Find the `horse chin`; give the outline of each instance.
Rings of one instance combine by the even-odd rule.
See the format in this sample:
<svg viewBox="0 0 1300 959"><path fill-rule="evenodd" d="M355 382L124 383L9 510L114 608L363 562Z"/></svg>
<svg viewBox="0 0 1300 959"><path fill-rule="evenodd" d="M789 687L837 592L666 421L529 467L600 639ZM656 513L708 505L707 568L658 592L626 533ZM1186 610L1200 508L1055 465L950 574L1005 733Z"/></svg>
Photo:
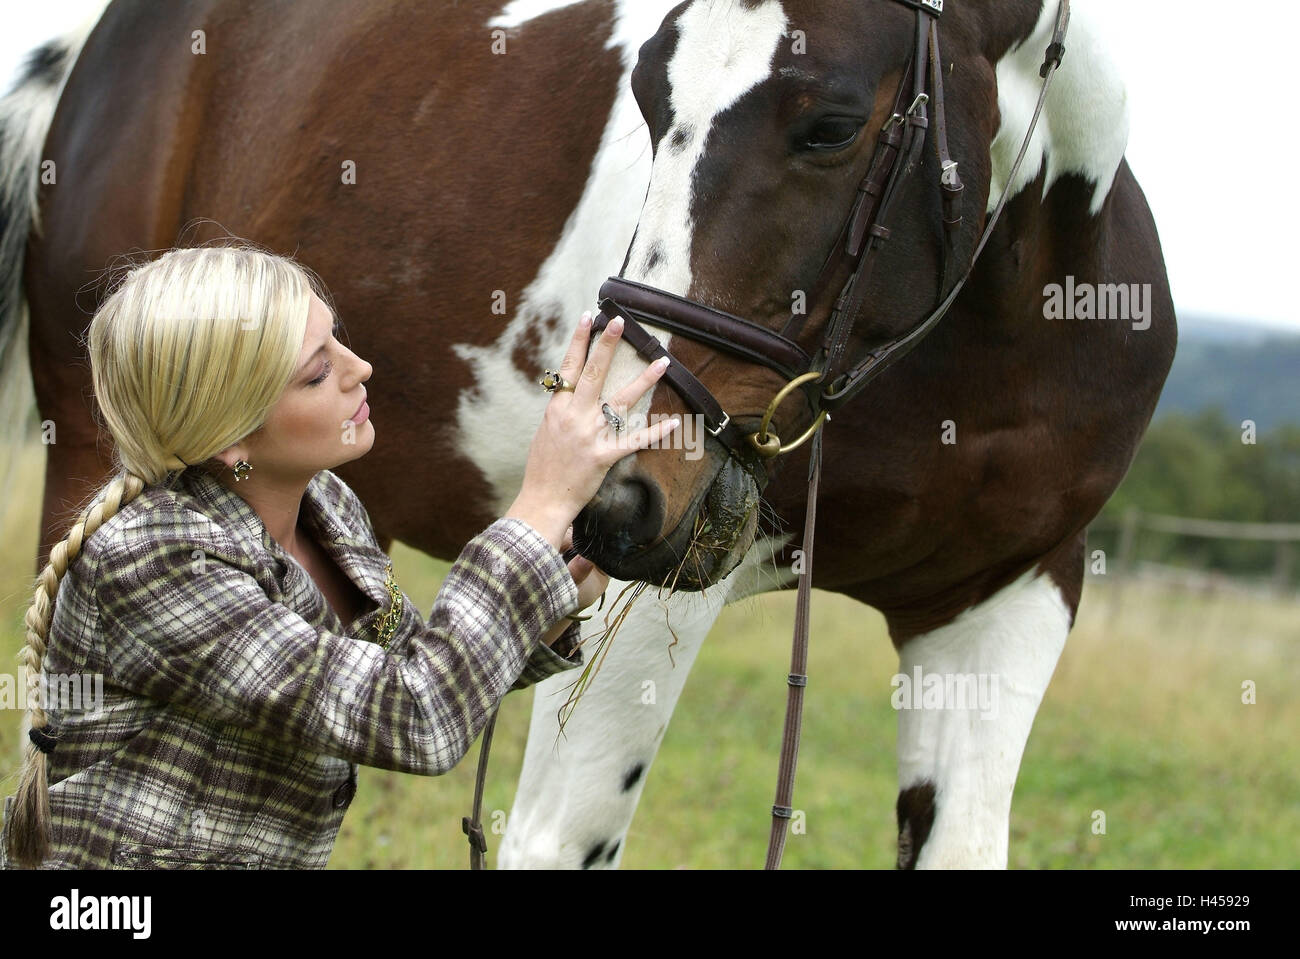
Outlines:
<svg viewBox="0 0 1300 959"><path fill-rule="evenodd" d="M727 458L710 484L691 503L674 529L647 548L614 560L606 567L599 558L584 550L584 554L614 578L629 581L642 581L674 591L702 591L725 578L741 561L753 542L757 527L760 492L753 478L733 458Z"/></svg>

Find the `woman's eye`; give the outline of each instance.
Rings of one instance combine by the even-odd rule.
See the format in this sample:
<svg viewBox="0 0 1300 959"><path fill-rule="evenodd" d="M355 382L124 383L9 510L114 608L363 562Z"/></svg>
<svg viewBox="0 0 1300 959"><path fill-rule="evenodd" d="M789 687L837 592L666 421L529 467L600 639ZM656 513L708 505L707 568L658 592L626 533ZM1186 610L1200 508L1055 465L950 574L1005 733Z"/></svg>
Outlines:
<svg viewBox="0 0 1300 959"><path fill-rule="evenodd" d="M309 385L316 386L323 382L328 376L332 369L332 363L327 360L324 368L321 374L316 378L310 381Z"/></svg>
<svg viewBox="0 0 1300 959"><path fill-rule="evenodd" d="M806 149L819 150L832 150L845 148L855 140L860 128L860 122L851 118L826 118L817 122L807 135L803 145Z"/></svg>

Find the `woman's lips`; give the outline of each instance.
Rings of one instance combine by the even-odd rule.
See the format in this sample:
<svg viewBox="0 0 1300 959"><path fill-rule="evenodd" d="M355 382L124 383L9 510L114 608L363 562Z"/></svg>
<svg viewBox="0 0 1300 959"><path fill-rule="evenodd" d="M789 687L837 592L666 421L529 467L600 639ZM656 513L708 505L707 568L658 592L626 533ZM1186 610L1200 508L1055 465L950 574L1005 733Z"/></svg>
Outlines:
<svg viewBox="0 0 1300 959"><path fill-rule="evenodd" d="M369 418L370 409L366 400L363 400L361 406L358 410L350 419L355 425L359 425Z"/></svg>

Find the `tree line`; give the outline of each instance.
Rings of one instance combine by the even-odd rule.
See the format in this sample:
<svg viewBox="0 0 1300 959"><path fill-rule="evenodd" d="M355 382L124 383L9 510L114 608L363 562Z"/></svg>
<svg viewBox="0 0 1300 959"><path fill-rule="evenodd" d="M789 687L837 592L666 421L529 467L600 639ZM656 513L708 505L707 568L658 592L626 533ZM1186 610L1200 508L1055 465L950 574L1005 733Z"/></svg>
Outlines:
<svg viewBox="0 0 1300 959"><path fill-rule="evenodd" d="M1191 518L1264 523L1300 523L1300 424L1290 419L1266 431L1257 431L1253 422L1232 422L1217 405L1194 413L1171 412L1152 422L1126 477L1089 532L1089 550L1101 548L1111 557L1117 555L1120 526L1127 509ZM1134 558L1246 577L1271 577L1279 566L1277 543L1211 539L1143 530L1135 546ZM1282 547L1294 551L1288 578L1293 585L1300 582L1300 543Z"/></svg>

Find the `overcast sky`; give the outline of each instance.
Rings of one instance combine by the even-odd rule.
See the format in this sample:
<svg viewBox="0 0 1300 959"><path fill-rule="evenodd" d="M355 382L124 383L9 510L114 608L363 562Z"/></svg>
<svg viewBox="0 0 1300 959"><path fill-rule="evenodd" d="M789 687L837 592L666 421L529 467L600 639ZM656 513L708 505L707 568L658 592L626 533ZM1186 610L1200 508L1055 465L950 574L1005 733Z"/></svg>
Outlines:
<svg viewBox="0 0 1300 959"><path fill-rule="evenodd" d="M1300 3L1229 4L1213 0L1074 0L1074 7L1092 6L1104 20L1129 90L1132 115L1128 157L1154 211L1179 312L1268 323L1300 330L1300 318L1289 283L1300 266L1296 261L1296 157L1294 53L1287 45L1300 26ZM98 7L98 0L49 0L35 5L19 0L0 0L0 72L6 87L25 50L75 23L85 10Z"/></svg>

